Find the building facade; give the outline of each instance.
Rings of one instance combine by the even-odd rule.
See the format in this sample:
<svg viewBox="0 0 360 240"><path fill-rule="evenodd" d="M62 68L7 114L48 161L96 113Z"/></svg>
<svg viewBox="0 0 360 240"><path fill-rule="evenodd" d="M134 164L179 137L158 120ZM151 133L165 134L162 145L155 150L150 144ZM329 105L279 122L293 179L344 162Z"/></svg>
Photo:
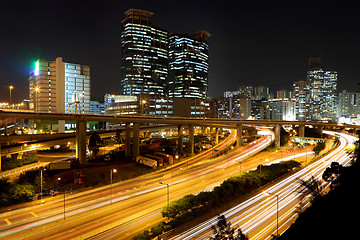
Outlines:
<svg viewBox="0 0 360 240"><path fill-rule="evenodd" d="M167 94L166 89L168 73L168 33L165 29L152 25L151 20L152 12L135 9L130 9L125 12L126 18L122 21L121 46L122 65L121 66L121 95L129 95L138 96L142 98L146 97L149 107L149 115L156 115L161 114L161 110L157 108L161 105L161 99L165 99Z"/></svg>
<svg viewBox="0 0 360 240"><path fill-rule="evenodd" d="M259 100L273 98L270 95L270 91L269 87L261 86L257 86L255 87L254 87L253 91L253 95L255 100Z"/></svg>
<svg viewBox="0 0 360 240"><path fill-rule="evenodd" d="M203 30L190 35L177 33L171 33L169 37L169 81L168 85L169 89L169 97L192 98L205 100L207 96L208 86L208 72L209 68L208 63L209 58L208 51L209 53L208 38L211 35L207 32Z"/></svg>
<svg viewBox="0 0 360 240"><path fill-rule="evenodd" d="M310 82L305 80L300 80L293 83L293 94L296 103L295 108L296 119L299 121L309 121L311 120L310 113Z"/></svg>
<svg viewBox="0 0 360 240"><path fill-rule="evenodd" d="M336 92L337 88L337 72L330 70L323 70L321 66L321 57L316 58L309 58L309 69L307 72L307 79L310 83L310 113L312 120L335 120L337 111L336 109L337 105L337 96Z"/></svg>
<svg viewBox="0 0 360 240"><path fill-rule="evenodd" d="M337 119L343 118L341 119L347 119L348 122L351 122L351 119L353 119L357 118L358 113L357 111L359 102L356 101L358 93L346 91L345 89L338 94Z"/></svg>
<svg viewBox="0 0 360 240"><path fill-rule="evenodd" d="M105 104L98 101L90 101L90 114L105 114Z"/></svg>
<svg viewBox="0 0 360 240"><path fill-rule="evenodd" d="M296 106L295 98L276 98L274 99L270 99L268 100L268 104L269 106L272 111L272 115L271 119L278 120L294 121L296 119L295 110L295 104Z"/></svg>
<svg viewBox="0 0 360 240"><path fill-rule="evenodd" d="M115 115L127 115L140 114L141 112L141 108L139 102L139 96L123 95L106 94L104 97L104 101L105 109L106 114Z"/></svg>
<svg viewBox="0 0 360 240"><path fill-rule="evenodd" d="M34 71L30 73L29 80L29 105L31 109L37 112L47 112L68 113L70 108L74 105L79 113L90 113L90 67L85 65L76 64L63 62L61 57L57 57L55 61L49 61L40 59L36 62Z"/></svg>

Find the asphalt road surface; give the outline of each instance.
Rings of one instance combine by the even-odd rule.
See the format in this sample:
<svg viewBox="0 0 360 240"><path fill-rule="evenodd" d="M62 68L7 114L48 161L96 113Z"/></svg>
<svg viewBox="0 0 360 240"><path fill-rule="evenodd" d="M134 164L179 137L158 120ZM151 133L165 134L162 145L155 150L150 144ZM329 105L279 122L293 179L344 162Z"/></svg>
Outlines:
<svg viewBox="0 0 360 240"><path fill-rule="evenodd" d="M224 171L226 167L231 165L229 157L238 155L245 159L246 155L255 154L271 143L272 136L268 135L254 143L233 151L226 155L216 158L210 158L213 152L209 151L176 165L171 168L115 184L111 188L107 186L72 195L66 193L64 202L62 195L55 201L50 201L42 204L1 214L0 229L0 237L6 239L69 239L79 237L84 239L118 226L123 226L126 230L120 232L124 239L128 239L147 228L140 225L144 220L151 218L151 224L162 219L160 211L166 202L166 185L159 185L160 181L170 184L170 200L178 199L189 193L195 193L218 184L230 175L232 171ZM216 148L220 150L223 149L233 142L236 134L232 134ZM234 169L238 172L238 166L234 164Z"/></svg>
<svg viewBox="0 0 360 240"><path fill-rule="evenodd" d="M294 153L275 152L271 153L265 152L256 155L272 142L273 135L268 135L255 142L217 158L210 158L213 152L209 151L176 165L171 168L115 184L111 188L107 186L72 195L65 195L65 201L60 195L57 200L38 205L1 214L0 229L0 237L4 239L69 239L76 238L83 239L87 238L100 239L128 239L137 234L163 220L160 212L167 200L167 193L166 184L170 185L170 201L180 198L187 194L191 194L210 189L217 185L230 176L240 171L240 160L242 172L256 168L260 164L266 164L292 158L310 158L311 152L304 150ZM235 140L235 135L231 134L229 138L220 144L216 149L223 149ZM165 183L161 186L159 182Z"/></svg>
<svg viewBox="0 0 360 240"><path fill-rule="evenodd" d="M300 184L299 179L307 180L312 176L318 179L321 179L322 174L325 169L330 166L331 162L335 161L346 166L350 161L350 156L345 150L348 145L356 141L355 137L343 133L327 132L327 134L339 136L340 142L336 148L318 160L310 164L306 167L277 183L265 189L260 193L244 201L240 204L228 210L223 213L233 226L239 226L244 233L251 239L271 239L271 235L284 232L295 220L297 216L296 210L301 202L303 207L309 206L309 196L301 199L298 192ZM200 239L209 239L212 235L211 226L216 224L216 218L212 218L188 230L177 236L172 238L173 240ZM277 219L277 195L278 197L278 206L279 210ZM323 183L325 188L330 183Z"/></svg>

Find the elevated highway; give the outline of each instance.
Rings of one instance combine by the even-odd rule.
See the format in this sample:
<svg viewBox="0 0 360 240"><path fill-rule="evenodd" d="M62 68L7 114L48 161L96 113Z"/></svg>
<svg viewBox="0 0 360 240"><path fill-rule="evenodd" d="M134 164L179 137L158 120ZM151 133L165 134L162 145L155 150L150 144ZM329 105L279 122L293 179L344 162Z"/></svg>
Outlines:
<svg viewBox="0 0 360 240"><path fill-rule="evenodd" d="M67 120L76 121L76 156L82 164L86 162L86 122L89 121L116 122L125 124L126 154L128 157L130 154L130 146L131 130L133 137L133 158L139 155L139 148L140 124L164 124L177 125L179 133L186 125L189 130L189 137L190 147L189 152L192 156L194 152L194 126L202 126L220 128L218 127L237 128L237 146L240 148L243 129L243 125L271 126L274 127L275 139L275 145L280 147L280 127L283 125L295 125L299 126L299 136L303 138L305 130L305 125L309 125L321 128L347 128L358 129L360 126L334 123L316 122L291 121L275 120L268 119L258 120L220 119L209 118L205 119L199 119L182 117L156 116L128 115L105 115L83 114L46 113L40 112L35 113L27 112L22 112L0 111L0 119L28 119ZM0 141L6 141L7 136L2 136ZM182 134L179 134L179 142L182 142Z"/></svg>

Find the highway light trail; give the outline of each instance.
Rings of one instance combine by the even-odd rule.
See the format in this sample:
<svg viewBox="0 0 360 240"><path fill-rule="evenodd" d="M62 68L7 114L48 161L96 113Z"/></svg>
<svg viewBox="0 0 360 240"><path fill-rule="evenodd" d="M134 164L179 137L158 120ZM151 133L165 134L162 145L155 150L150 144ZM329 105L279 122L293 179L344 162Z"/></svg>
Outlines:
<svg viewBox="0 0 360 240"><path fill-rule="evenodd" d="M42 209L30 209L40 217L30 221L24 218L13 222L12 227L1 225L0 237L27 236L32 236L28 239L38 239L45 236L49 239L60 239L81 238L97 236L93 239L107 239L103 236L110 236L114 239L128 239L139 233L139 229L148 229L153 224L162 220L160 212L166 201L166 190L163 186L159 185L159 181L169 183L170 187L170 201L178 199L187 194L195 194L203 190L219 184L227 178L239 172L239 159L245 156L252 156L258 153L270 144L273 138L273 133L254 142L216 158L209 159L210 153L206 153L160 171L129 180L113 185L113 204L110 206L109 187L103 187L93 191L78 194L66 201L68 219L64 222L54 219L55 215L58 219L62 218L62 201L37 207ZM243 160L242 172L256 168L259 163L257 156ZM266 164L288 157L298 157L298 154L282 154L282 158L275 153L260 153L270 157ZM222 150L232 144L235 138L235 134L231 134L221 145ZM28 229L14 235L15 226L21 226L21 230ZM299 154L305 154L302 149Z"/></svg>
<svg viewBox="0 0 360 240"><path fill-rule="evenodd" d="M163 187L158 185L159 178L162 179L169 172L182 172L186 173L192 177L187 171L181 171L179 170L185 166L191 166L195 163L211 156L211 151L208 151L166 169L117 184L114 184L113 189L113 202L131 201L131 199L152 193L161 190ZM26 230L30 230L43 225L60 220L63 216L63 204L61 199L50 204L35 206L33 207L40 208L32 211L41 217L34 219L29 219L25 209L23 214L9 214L12 224L10 228L8 224L0 226L1 228L0 237L8 236ZM109 204L110 199L108 193L108 186L105 186L94 191L75 194L66 199L66 213L67 217L74 216L89 211L105 207ZM229 137L216 146L219 149L223 149L233 142L237 134L231 133ZM174 180L171 184L176 185L188 180L186 177L179 177L178 180Z"/></svg>
<svg viewBox="0 0 360 240"><path fill-rule="evenodd" d="M324 131L324 133L331 135L337 135L339 138L339 144L334 150L324 156L320 159L295 173L274 185L265 189L259 193L238 205L222 213L231 222L233 227L238 225L244 233L248 235L251 239L269 239L272 234L276 234L276 198L263 193L268 192L279 197L279 233L283 232L289 227L296 217L295 209L301 201L298 195L299 185L298 179L302 179L306 180L313 176L317 179L321 178L322 174L326 167L330 166L331 162L336 161L345 166L350 162L350 157L345 150L348 145L356 141L356 138L347 134ZM171 239L185 240L188 239L208 239L212 234L211 226L217 224L217 218L215 217L176 236ZM304 198L304 205L308 204L310 198ZM325 185L330 183L323 183Z"/></svg>

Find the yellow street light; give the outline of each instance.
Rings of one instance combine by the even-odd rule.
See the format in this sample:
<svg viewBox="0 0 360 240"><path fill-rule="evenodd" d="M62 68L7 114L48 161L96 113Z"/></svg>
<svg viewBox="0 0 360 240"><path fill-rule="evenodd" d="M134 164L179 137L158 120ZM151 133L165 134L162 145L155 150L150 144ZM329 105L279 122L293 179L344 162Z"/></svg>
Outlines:
<svg viewBox="0 0 360 240"><path fill-rule="evenodd" d="M112 187L113 177L113 173L116 173L117 171L117 169L110 169L110 184L111 182L110 191L110 204L112 204Z"/></svg>
<svg viewBox="0 0 360 240"><path fill-rule="evenodd" d="M9 86L10 94L9 105L11 109L12 95L12 90L15 88L11 85Z"/></svg>
<svg viewBox="0 0 360 240"><path fill-rule="evenodd" d="M163 183L164 182L159 182L159 184L163 185L163 184L167 186L167 211L169 211L169 184ZM169 219L169 214L168 217Z"/></svg>

